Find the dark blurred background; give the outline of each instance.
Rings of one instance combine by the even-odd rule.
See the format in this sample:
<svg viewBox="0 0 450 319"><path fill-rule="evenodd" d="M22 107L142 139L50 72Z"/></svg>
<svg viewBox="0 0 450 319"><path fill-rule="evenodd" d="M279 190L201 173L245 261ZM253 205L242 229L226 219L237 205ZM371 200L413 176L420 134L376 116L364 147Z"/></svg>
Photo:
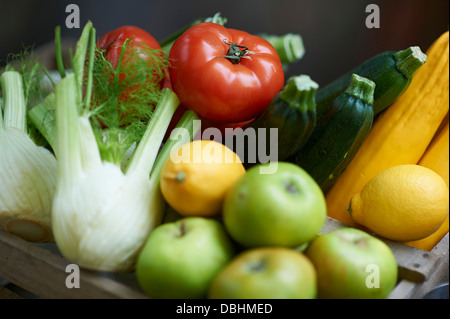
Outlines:
<svg viewBox="0 0 450 319"><path fill-rule="evenodd" d="M218 12L228 19L227 27L239 29L252 33L265 33L274 34L297 33L302 36L306 51L304 58L290 67L287 76L301 73L310 75L313 80L323 85L372 56L387 50L400 50L412 45L419 45L424 52L438 36L449 28L449 0L260 0L229 0L223 1L199 0L23 0L0 0L0 66L4 66L8 53L20 51L24 46L33 45L37 48L52 49L55 26L61 25L62 36L66 39L76 40L81 33L81 29L69 29L65 28L65 20L68 14L65 10L67 5L73 3L79 5L82 28L88 19L92 21L99 37L103 34L121 25L130 24L138 26L148 31L159 41L197 18L211 16ZM367 4L377 4L380 9L380 29L368 29L364 23L368 15L365 11Z"/></svg>

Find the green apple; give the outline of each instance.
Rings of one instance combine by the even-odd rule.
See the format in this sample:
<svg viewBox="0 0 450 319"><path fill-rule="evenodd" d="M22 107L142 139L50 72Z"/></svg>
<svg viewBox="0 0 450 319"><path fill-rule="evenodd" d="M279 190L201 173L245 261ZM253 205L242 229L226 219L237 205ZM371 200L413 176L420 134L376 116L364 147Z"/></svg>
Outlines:
<svg viewBox="0 0 450 319"><path fill-rule="evenodd" d="M187 217L176 221L160 225L151 233L138 257L136 268L136 277L139 285L145 294L152 298L159 299L177 299L181 298L185 299L204 298L211 281L215 276L234 256L234 247L223 226L217 220L199 217Z"/></svg>
<svg viewBox="0 0 450 319"><path fill-rule="evenodd" d="M398 268L395 257L390 248L381 240L361 230L354 228L344 227L319 236L311 242L305 252L306 256L312 261L317 271L318 289L318 297L324 299L381 299L386 298L396 285L398 273Z"/></svg>
<svg viewBox="0 0 450 319"><path fill-rule="evenodd" d="M293 249L285 247L259 247L245 250L238 255L224 268L220 272L211 283L208 294L208 298L213 299L314 299L317 295L317 288L316 273L313 265L305 255Z"/></svg>
<svg viewBox="0 0 450 319"><path fill-rule="evenodd" d="M309 174L297 165L285 162L279 162L276 171L271 174L263 174L261 169L270 164L259 164L249 169L244 176L235 183L228 193L224 201L223 214L223 222L227 231L234 240L247 248L262 246L278 246L295 247L311 240L319 233L325 223L327 214L325 198L319 186Z"/></svg>

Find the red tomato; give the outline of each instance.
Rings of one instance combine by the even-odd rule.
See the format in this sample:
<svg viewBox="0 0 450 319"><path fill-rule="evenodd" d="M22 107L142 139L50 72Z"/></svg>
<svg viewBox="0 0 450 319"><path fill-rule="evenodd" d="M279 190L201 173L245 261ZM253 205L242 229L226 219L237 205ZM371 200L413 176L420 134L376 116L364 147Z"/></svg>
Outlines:
<svg viewBox="0 0 450 319"><path fill-rule="evenodd" d="M116 68L119 60L123 45L126 39L130 39L130 45L135 44L141 43L151 48L156 49L161 49L161 47L157 40L151 35L143 29L134 26L126 26L122 26L103 35L97 42L97 48L105 50L105 56L106 60L110 62L114 68ZM126 58L126 54L124 58Z"/></svg>
<svg viewBox="0 0 450 319"><path fill-rule="evenodd" d="M232 123L248 121L258 116L267 106L284 85L284 72L278 54L271 44L260 37L252 35L246 32L233 29L228 29L221 25L213 23L205 22L193 26L186 31L176 40L171 49L169 56L170 66L169 70L173 89L185 107L197 113L200 117L213 122Z"/></svg>
<svg viewBox="0 0 450 319"><path fill-rule="evenodd" d="M128 38L129 42L122 58L123 63L128 60L129 62L133 61L133 57L130 57L130 54L139 54L139 58L152 63L156 57L144 53L145 47L157 50L160 50L161 58L163 54L160 45L158 42L151 34L140 28L128 25L120 27L105 34L97 42L97 48L104 50L105 59L110 62L113 68L116 69L124 44ZM149 82L162 82L164 75L158 74L156 71L149 75ZM133 92L132 88L127 88L126 92L121 95L121 99L129 98L127 96ZM126 78L127 74L121 73L118 80L122 81Z"/></svg>
<svg viewBox="0 0 450 319"><path fill-rule="evenodd" d="M114 69L117 69L122 54L122 66L132 66L129 68L124 67L124 72L119 71L118 77L121 84L125 84L118 96L118 102L121 106L125 102L132 102L133 96L139 89L142 93L143 89L150 91L159 91L161 87L170 87L168 71L164 62L164 56L160 45L154 37L143 29L133 26L126 25L120 27L105 34L97 42L97 48L103 51L104 56ZM131 103L127 103L127 109L121 109L121 113L120 120L125 119L127 115L138 114ZM97 99L99 104L104 103L105 96L94 94L94 99ZM133 68L132 62L139 62L139 66L143 65L141 61L145 63L148 67ZM113 74L111 72L109 81L113 81ZM104 126L104 122L100 121L100 125ZM132 80L131 84L125 81ZM149 109L154 107L149 104ZM150 51L147 48L154 49ZM123 46L127 43L126 47Z"/></svg>

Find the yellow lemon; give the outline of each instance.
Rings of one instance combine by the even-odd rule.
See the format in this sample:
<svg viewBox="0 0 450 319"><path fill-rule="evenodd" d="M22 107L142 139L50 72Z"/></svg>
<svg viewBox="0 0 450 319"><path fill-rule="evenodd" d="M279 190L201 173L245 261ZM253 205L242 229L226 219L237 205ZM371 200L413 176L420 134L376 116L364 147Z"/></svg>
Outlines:
<svg viewBox="0 0 450 319"><path fill-rule="evenodd" d="M448 232L449 228L449 217L448 215L444 222L438 230L430 235L422 239L413 241L404 242L406 245L420 249L430 251L435 247Z"/></svg>
<svg viewBox="0 0 450 319"><path fill-rule="evenodd" d="M160 185L162 194L168 204L182 216L199 216L210 217L218 215L221 211L224 198L226 194L231 187L239 178L245 174L245 169L240 159L237 154L223 144L209 140L195 140L191 142L183 145L171 153L161 172Z"/></svg>
<svg viewBox="0 0 450 319"><path fill-rule="evenodd" d="M417 165L400 165L386 169L371 179L360 192L354 195L351 200L349 211L354 221L381 236L396 241L411 241L421 239L430 235L438 229L449 214L449 189L443 178L430 169Z"/></svg>

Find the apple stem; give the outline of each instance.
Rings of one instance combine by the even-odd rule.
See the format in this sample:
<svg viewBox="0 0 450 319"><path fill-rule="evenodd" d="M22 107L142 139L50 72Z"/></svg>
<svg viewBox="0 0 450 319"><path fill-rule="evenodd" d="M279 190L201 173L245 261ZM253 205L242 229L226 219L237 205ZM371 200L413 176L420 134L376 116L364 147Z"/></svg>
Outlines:
<svg viewBox="0 0 450 319"><path fill-rule="evenodd" d="M292 183L287 183L285 184L285 188L289 193L293 194L296 194L298 191L296 186Z"/></svg>
<svg viewBox="0 0 450 319"><path fill-rule="evenodd" d="M249 270L259 272L265 269L266 263L264 260L259 260L250 264Z"/></svg>
<svg viewBox="0 0 450 319"><path fill-rule="evenodd" d="M179 237L182 237L186 232L186 226L184 220L181 220L180 223L180 232Z"/></svg>

